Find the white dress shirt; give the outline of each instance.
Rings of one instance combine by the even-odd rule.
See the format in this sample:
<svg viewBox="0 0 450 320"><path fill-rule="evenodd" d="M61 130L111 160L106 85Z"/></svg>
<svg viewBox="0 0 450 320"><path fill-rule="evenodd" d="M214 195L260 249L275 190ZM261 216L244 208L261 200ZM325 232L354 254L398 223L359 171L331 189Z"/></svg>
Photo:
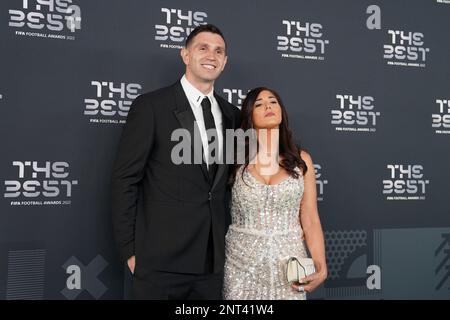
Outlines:
<svg viewBox="0 0 450 320"><path fill-rule="evenodd" d="M218 144L219 150L215 150L218 151L219 158L217 159L222 159L223 146L222 115L219 105L214 96L214 88L206 95L204 94L196 88L187 80L185 74L181 79L181 84L184 91L188 99L190 105L193 112L199 129L203 147L204 153L204 159L207 159L207 155L209 151L206 132L201 103L205 96L208 97L211 103L211 111L213 116L218 137ZM193 137L191 141L194 141Z"/></svg>

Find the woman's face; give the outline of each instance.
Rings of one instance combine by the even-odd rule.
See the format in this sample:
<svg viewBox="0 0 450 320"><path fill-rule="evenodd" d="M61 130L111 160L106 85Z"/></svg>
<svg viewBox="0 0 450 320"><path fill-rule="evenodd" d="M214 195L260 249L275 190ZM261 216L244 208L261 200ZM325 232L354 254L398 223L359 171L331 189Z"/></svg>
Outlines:
<svg viewBox="0 0 450 320"><path fill-rule="evenodd" d="M273 93L267 90L265 90L260 92L255 101L253 108L252 120L254 125L254 129L269 129L278 128L282 120L282 112L281 107L277 99Z"/></svg>

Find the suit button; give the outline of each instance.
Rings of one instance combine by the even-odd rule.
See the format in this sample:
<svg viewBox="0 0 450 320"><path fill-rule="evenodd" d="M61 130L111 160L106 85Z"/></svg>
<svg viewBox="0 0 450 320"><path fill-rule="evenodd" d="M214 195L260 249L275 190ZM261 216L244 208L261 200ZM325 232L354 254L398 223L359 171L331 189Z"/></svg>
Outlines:
<svg viewBox="0 0 450 320"><path fill-rule="evenodd" d="M208 192L208 200L211 200L212 196L211 192Z"/></svg>

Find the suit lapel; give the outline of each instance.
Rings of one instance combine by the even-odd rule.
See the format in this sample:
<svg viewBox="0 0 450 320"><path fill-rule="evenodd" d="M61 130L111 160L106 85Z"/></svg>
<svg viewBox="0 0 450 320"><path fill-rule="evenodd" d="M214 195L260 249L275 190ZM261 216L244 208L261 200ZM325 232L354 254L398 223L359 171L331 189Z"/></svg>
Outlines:
<svg viewBox="0 0 450 320"><path fill-rule="evenodd" d="M194 137L198 137L199 141L200 151L202 151L199 129L197 124L192 110L188 100L185 94L180 82L179 81L174 85L174 89L176 108L174 111L175 116L183 128L189 131L189 141L191 148L191 159L194 160L195 151L194 148L195 143L192 142ZM204 176L207 181L209 181L208 171L206 165L203 161L200 165Z"/></svg>
<svg viewBox="0 0 450 320"><path fill-rule="evenodd" d="M224 102L221 97L214 93L216 100L217 101L222 113L223 141L222 162L224 163L219 163L212 187L214 189L221 178L224 173L225 175L227 165L226 162L226 154L227 150L226 145L226 129L234 129L233 117L231 113L230 115L230 110L226 106Z"/></svg>

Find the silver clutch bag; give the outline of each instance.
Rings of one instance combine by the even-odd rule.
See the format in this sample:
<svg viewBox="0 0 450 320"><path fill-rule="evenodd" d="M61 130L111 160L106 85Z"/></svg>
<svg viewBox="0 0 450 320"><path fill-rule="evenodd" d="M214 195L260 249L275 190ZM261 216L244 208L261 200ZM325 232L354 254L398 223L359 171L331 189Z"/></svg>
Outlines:
<svg viewBox="0 0 450 320"><path fill-rule="evenodd" d="M286 267L286 277L288 282L291 283L300 282L300 278L301 279L315 272L315 268L313 260L310 258L303 258L291 257L287 260Z"/></svg>

